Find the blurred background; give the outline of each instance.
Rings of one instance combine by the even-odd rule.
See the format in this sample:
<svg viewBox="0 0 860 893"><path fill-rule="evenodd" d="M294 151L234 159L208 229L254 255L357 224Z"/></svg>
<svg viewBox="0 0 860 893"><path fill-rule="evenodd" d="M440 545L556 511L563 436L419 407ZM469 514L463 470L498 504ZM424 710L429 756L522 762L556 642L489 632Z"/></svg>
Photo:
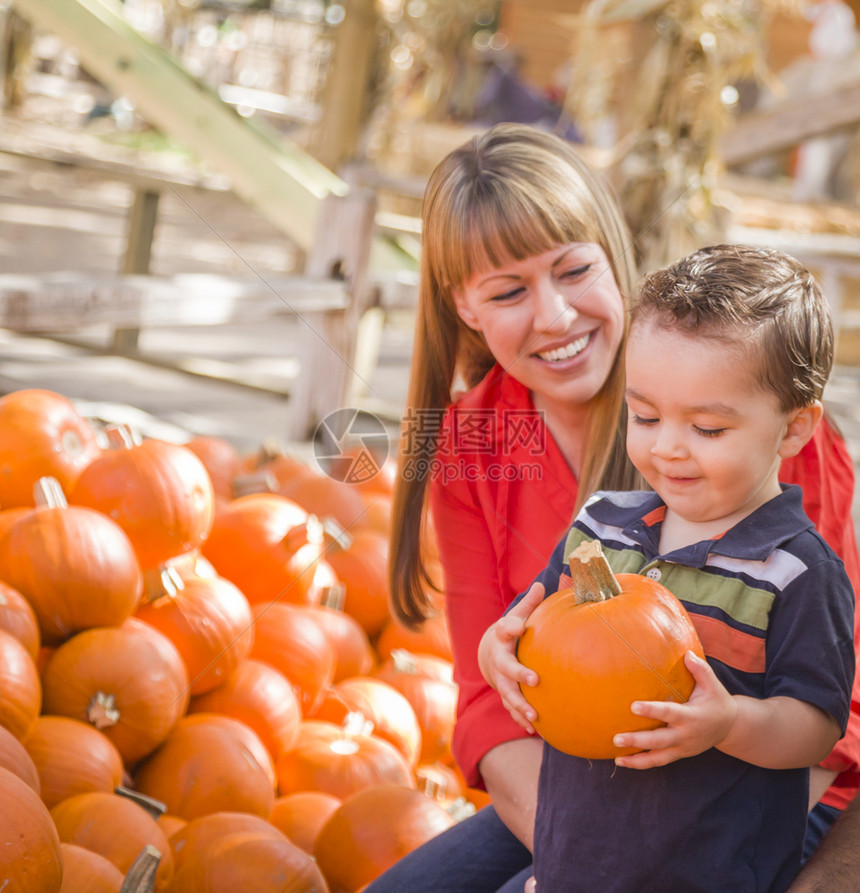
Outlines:
<svg viewBox="0 0 860 893"><path fill-rule="evenodd" d="M807 261L825 285L839 328L838 368L828 393L831 407L850 438L859 430L860 328L860 48L857 37L858 0L728 0L697 3L644 0L128 0L0 0L2 115L0 123L0 390L40 385L66 393L105 421L134 421L146 433L181 441L194 434L223 435L245 450L270 437L305 443L326 413L347 405L372 411L395 430L405 400L420 249L419 203L426 177L441 157L475 132L499 121L521 121L557 131L581 146L610 178L626 211L643 271L663 264L703 244L726 239L774 244Z"/></svg>

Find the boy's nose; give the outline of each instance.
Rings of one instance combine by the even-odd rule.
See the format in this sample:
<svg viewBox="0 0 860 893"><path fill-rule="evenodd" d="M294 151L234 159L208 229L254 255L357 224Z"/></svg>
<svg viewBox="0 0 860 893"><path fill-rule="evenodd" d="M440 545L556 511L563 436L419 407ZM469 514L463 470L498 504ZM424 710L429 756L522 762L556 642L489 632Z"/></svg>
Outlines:
<svg viewBox="0 0 860 893"><path fill-rule="evenodd" d="M655 440L652 446L651 451L652 455L664 459L677 458L685 456L687 451L683 441L678 432L674 430L672 426L661 424L658 429Z"/></svg>

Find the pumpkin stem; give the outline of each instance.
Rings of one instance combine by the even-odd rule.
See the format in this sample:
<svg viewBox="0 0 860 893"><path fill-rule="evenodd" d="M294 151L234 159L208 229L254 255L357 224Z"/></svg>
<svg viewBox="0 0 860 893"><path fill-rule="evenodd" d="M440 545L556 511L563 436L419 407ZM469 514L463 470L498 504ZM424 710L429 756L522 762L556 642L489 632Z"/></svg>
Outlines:
<svg viewBox="0 0 860 893"><path fill-rule="evenodd" d="M393 665L396 671L414 675L418 673L418 667L413 654L405 649L398 648L391 651L390 656Z"/></svg>
<svg viewBox="0 0 860 893"><path fill-rule="evenodd" d="M110 449L130 449L141 444L142 440L140 433L129 425L124 423L107 426L104 431Z"/></svg>
<svg viewBox="0 0 860 893"><path fill-rule="evenodd" d="M335 549L345 551L349 549L352 543L352 538L348 532L333 518L329 516L322 519L322 528L324 533L330 540Z"/></svg>
<svg viewBox="0 0 860 893"><path fill-rule="evenodd" d="M337 583L322 588L319 604L343 612L345 601L346 587L344 583Z"/></svg>
<svg viewBox="0 0 860 893"><path fill-rule="evenodd" d="M87 720L100 730L116 725L120 718L120 711L116 708L114 695L98 691L90 701L87 708Z"/></svg>
<svg viewBox="0 0 860 893"><path fill-rule="evenodd" d="M572 583L576 604L604 601L620 594L622 590L607 561L598 540L582 543L573 550L568 558Z"/></svg>
<svg viewBox="0 0 860 893"><path fill-rule="evenodd" d="M131 866L120 889L120 893L149 893L155 889L155 882L156 874L162 855L156 847L147 844L138 855Z"/></svg>
<svg viewBox="0 0 860 893"><path fill-rule="evenodd" d="M150 814L156 820L165 813L167 808L165 803L126 786L119 786L114 789L114 793L138 804Z"/></svg>
<svg viewBox="0 0 860 893"><path fill-rule="evenodd" d="M61 485L57 479L51 476L45 476L38 479L34 486L34 496L35 506L39 507L68 509L68 503Z"/></svg>
<svg viewBox="0 0 860 893"><path fill-rule="evenodd" d="M360 735L369 735L373 733L374 724L371 720L367 718L363 712L359 711L350 711L346 716L343 722L343 730L346 737L351 738Z"/></svg>
<svg viewBox="0 0 860 893"><path fill-rule="evenodd" d="M171 564L164 564L145 574L144 599L146 604L154 603L156 606L168 604L184 590L185 584L177 568Z"/></svg>
<svg viewBox="0 0 860 893"><path fill-rule="evenodd" d="M256 493L272 493L277 491L277 479L271 471L262 468L255 471L234 477L231 483L231 489L233 498Z"/></svg>

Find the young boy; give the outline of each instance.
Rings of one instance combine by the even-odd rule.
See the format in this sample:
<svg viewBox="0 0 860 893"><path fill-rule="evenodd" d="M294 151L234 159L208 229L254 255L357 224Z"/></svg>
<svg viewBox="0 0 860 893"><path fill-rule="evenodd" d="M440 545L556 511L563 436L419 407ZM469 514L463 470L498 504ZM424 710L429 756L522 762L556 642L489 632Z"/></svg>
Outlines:
<svg viewBox="0 0 860 893"><path fill-rule="evenodd" d="M644 702L631 704L631 712L667 723L654 731L618 733L615 744L642 750L614 761L577 759L544 745L535 829L534 868L539 892L602 891L617 893L785 891L798 870L808 805L808 768L825 757L846 728L854 670L852 590L841 563L802 511L800 489L778 484L779 460L796 454L810 438L822 414L821 396L832 363L833 337L826 303L808 271L780 252L741 246L714 246L647 277L633 316L626 358L629 457L655 492L598 493L586 504L540 578L484 636L479 653L482 670L516 720L530 730L535 715L516 684L536 684L536 675L515 661L515 648L525 620L546 592L555 592L571 551L583 541L599 539L614 571L639 572L659 581L683 601L699 633L708 661L689 653L685 661L697 684L687 704Z"/></svg>

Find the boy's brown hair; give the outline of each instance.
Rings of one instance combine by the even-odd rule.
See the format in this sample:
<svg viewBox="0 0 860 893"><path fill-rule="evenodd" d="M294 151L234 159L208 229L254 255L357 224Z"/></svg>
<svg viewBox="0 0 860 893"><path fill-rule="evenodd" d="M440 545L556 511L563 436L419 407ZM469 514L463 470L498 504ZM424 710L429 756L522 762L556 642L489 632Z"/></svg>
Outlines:
<svg viewBox="0 0 860 893"><path fill-rule="evenodd" d="M828 304L812 274L796 259L778 250L735 244L704 247L673 264L646 276L631 315L634 324L644 320L702 338L723 340L742 349L753 360L759 386L776 394L782 411L789 412L820 400L833 363L834 336Z"/></svg>

